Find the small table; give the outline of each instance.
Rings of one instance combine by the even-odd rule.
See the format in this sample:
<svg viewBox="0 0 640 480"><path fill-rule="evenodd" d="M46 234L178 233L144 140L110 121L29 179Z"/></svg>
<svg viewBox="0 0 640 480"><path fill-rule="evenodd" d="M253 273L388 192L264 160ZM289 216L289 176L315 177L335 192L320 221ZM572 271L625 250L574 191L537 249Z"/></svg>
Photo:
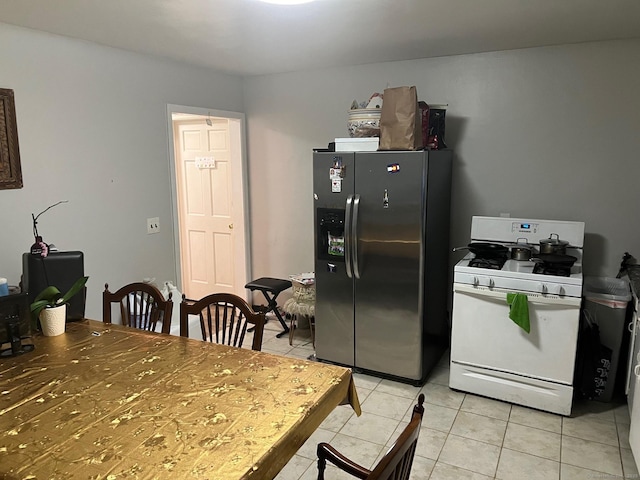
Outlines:
<svg viewBox="0 0 640 480"><path fill-rule="evenodd" d="M273 479L305 441L337 405L346 399L360 415L360 407L350 369L163 334L86 320L67 324L65 334L55 337L34 336L34 352L3 360L0 366L0 478L60 478L124 476L147 478Z"/></svg>

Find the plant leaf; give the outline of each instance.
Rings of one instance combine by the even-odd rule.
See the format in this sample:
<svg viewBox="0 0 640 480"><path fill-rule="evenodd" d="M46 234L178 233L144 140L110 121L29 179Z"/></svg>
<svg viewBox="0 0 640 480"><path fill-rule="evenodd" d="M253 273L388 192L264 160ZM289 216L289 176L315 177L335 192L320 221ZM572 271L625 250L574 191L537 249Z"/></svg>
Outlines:
<svg viewBox="0 0 640 480"><path fill-rule="evenodd" d="M85 285L89 277L85 276L78 279L66 293L62 297L60 303L66 303L71 298L79 292Z"/></svg>
<svg viewBox="0 0 640 480"><path fill-rule="evenodd" d="M30 309L36 319L39 318L40 312L48 306L51 304L48 300L38 300L40 301L35 301L31 304Z"/></svg>
<svg viewBox="0 0 640 480"><path fill-rule="evenodd" d="M53 286L49 286L39 293L33 302L36 302L42 300L54 301L61 296L61 293L57 287Z"/></svg>
<svg viewBox="0 0 640 480"><path fill-rule="evenodd" d="M47 300L39 300L33 302L30 307L30 310L36 314L36 317L42 309L46 307L49 303Z"/></svg>

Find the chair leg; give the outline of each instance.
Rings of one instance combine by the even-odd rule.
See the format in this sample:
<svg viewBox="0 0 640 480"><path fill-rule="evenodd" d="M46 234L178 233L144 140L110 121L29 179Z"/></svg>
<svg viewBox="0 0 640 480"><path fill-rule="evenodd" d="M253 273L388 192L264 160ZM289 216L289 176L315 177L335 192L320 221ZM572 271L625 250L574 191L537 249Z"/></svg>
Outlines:
<svg viewBox="0 0 640 480"><path fill-rule="evenodd" d="M283 331L277 334L276 337L279 338L288 333L289 333L289 328L283 318L279 311L276 300L280 292L273 294L273 292L271 298L265 290L261 290L264 296L268 303L268 311L273 311L273 312L280 323L283 329Z"/></svg>
<svg viewBox="0 0 640 480"><path fill-rule="evenodd" d="M326 461L325 459L320 457L317 462L318 474L318 480L324 480L324 473L326 466Z"/></svg>
<svg viewBox="0 0 640 480"><path fill-rule="evenodd" d="M296 316L292 314L287 314L287 317L290 317L289 339L289 345L292 346L294 332L295 326Z"/></svg>
<svg viewBox="0 0 640 480"><path fill-rule="evenodd" d="M313 316L309 316L309 324L312 341L313 348L315 349L315 317Z"/></svg>

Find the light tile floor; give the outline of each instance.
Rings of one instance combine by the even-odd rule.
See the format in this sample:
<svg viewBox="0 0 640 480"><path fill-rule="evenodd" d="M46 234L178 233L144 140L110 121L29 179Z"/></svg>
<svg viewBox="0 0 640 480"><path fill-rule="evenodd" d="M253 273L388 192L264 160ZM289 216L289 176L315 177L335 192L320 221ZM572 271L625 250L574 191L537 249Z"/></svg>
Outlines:
<svg viewBox="0 0 640 480"><path fill-rule="evenodd" d="M316 447L319 442L328 442L351 459L368 468L372 467L388 449L407 423L419 394L425 393L425 413L411 476L412 480L481 479L583 480L592 479L640 479L628 441L630 420L626 403L579 402L575 404L570 418L448 389L449 366L446 354L422 388L358 373L353 373L363 413L358 418L349 406L339 406L320 426L279 474L276 480L309 480L317 478ZM296 329L292 347L286 335L279 339L274 336L282 330L274 317L265 326L263 351L299 358L307 358L314 353L308 330ZM330 466L325 478L338 480L352 478Z"/></svg>

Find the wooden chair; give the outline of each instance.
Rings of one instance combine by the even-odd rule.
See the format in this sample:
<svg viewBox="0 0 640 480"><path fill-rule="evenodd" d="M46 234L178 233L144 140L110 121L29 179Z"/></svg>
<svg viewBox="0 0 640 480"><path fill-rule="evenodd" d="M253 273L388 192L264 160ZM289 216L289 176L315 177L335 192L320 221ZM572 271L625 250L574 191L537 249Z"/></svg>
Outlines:
<svg viewBox="0 0 640 480"><path fill-rule="evenodd" d="M112 323L111 311L113 303L119 303L121 315L123 325L148 331L156 331L159 321L161 325L161 332L169 335L173 305L171 292L167 300L155 286L145 283L132 283L124 286L112 294L109 290L109 286L105 282L105 289L103 293L103 323Z"/></svg>
<svg viewBox="0 0 640 480"><path fill-rule="evenodd" d="M204 297L199 300L188 300L184 294L180 307L180 336L189 337L189 324L188 319L189 315L199 315L202 336L202 340L238 347L242 346L248 325L253 329L253 335L252 350L261 351L265 319L264 313L254 311L245 300L238 296L226 293L215 293Z"/></svg>
<svg viewBox="0 0 640 480"><path fill-rule="evenodd" d="M409 479L416 446L418 440L424 409L423 405L424 395L420 394L418 398L418 404L414 406L412 418L409 424L400 435L392 447L373 469L369 470L348 459L327 443L320 443L317 448L318 464L318 480L324 480L324 474L327 460L347 473L361 479L374 480L405 480Z"/></svg>

